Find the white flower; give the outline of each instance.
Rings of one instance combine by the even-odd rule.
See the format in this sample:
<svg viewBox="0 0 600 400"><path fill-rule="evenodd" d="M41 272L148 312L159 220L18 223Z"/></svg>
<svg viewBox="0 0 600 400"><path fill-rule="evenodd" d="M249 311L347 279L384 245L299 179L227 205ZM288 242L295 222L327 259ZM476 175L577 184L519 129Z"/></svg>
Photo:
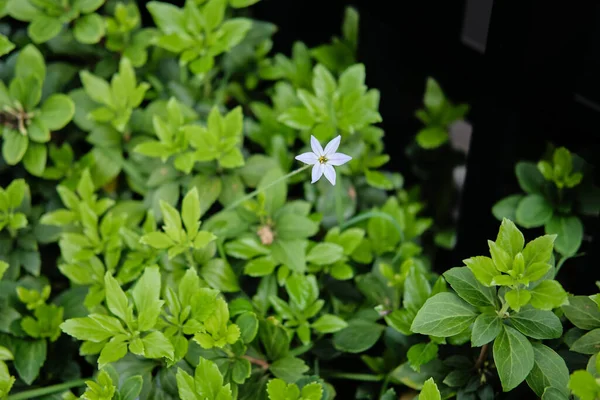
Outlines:
<svg viewBox="0 0 600 400"><path fill-rule="evenodd" d="M306 164L314 165L312 169L312 183L317 182L323 174L331 184L335 186L336 180L336 173L333 167L343 165L353 158L343 153L336 153L341 140L341 136L338 136L329 142L326 146L324 151L317 139L311 135L311 146L313 151L301 154L295 157L295 159Z"/></svg>

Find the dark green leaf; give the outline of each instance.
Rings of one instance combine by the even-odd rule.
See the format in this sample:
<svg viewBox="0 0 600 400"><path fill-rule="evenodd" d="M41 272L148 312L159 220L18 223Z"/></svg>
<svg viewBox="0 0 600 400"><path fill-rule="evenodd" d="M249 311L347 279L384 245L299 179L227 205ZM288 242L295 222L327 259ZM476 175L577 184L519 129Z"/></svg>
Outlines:
<svg viewBox="0 0 600 400"><path fill-rule="evenodd" d="M25 341L27 340L18 340L16 344L16 349L14 353L14 365L20 377L26 384L31 385L38 376L41 368L46 360L47 345L45 340Z"/></svg>
<svg viewBox="0 0 600 400"><path fill-rule="evenodd" d="M546 387L554 387L561 391L564 395L568 395L567 385L569 380L569 371L562 357L557 354L554 350L540 343L532 343L534 354L534 365L530 373L527 378L527 382L530 387L538 396L542 396Z"/></svg>
<svg viewBox="0 0 600 400"><path fill-rule="evenodd" d="M477 316L477 310L454 294L447 292L437 294L426 301L424 305L417 314L411 326L411 331L422 334L443 337L449 337L460 333L469 327L473 323Z"/></svg>
<svg viewBox="0 0 600 400"><path fill-rule="evenodd" d="M366 320L357 319L348 321L348 326L334 334L333 342L336 349L350 353L359 353L367 350L373 346L378 340L384 330L384 326Z"/></svg>
<svg viewBox="0 0 600 400"><path fill-rule="evenodd" d="M557 236L554 246L558 252L563 255L568 256L574 255L578 250L581 245L583 238L583 226L580 219L575 216L569 216L555 215L545 226L545 230L547 234L556 234Z"/></svg>
<svg viewBox="0 0 600 400"><path fill-rule="evenodd" d="M559 318L554 313L550 311L539 310L534 308L529 308L521 310L520 312L511 314L510 320L514 327L527 336L536 339L554 339L560 337L562 334L562 325Z"/></svg>
<svg viewBox="0 0 600 400"><path fill-rule="evenodd" d="M543 196L536 194L530 194L521 200L518 205L516 211L516 221L522 226L526 228L532 228L544 225L546 223L552 218L553 210L551 205Z"/></svg>
<svg viewBox="0 0 600 400"><path fill-rule="evenodd" d="M443 276L461 298L476 307L495 306L497 302L497 298L496 289L493 287L487 287L481 284L467 267L455 267L445 272Z"/></svg>
<svg viewBox="0 0 600 400"><path fill-rule="evenodd" d="M503 325L503 328L494 342L493 351L494 361L499 374L503 390L506 392L513 389L526 379L533 367L534 363L534 355L532 346L527 338L510 326Z"/></svg>
<svg viewBox="0 0 600 400"><path fill-rule="evenodd" d="M471 336L472 347L480 347L490 342L496 338L500 332L503 324L497 315L484 314L480 314L476 319L473 326Z"/></svg>
<svg viewBox="0 0 600 400"><path fill-rule="evenodd" d="M596 328L600 328L600 311L597 304L587 296L573 296L569 298L569 304L561 306L566 316L576 327L586 330L591 330Z"/></svg>

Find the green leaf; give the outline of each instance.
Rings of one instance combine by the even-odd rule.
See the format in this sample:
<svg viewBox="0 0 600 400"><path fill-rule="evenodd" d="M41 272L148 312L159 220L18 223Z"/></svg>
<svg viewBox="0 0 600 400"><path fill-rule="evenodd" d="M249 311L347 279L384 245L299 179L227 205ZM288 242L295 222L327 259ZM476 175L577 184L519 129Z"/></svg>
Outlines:
<svg viewBox="0 0 600 400"><path fill-rule="evenodd" d="M415 310L415 311L419 309L431 295L431 287L424 273L423 273L414 266L409 270L409 272L404 285L404 295L403 304L406 309Z"/></svg>
<svg viewBox="0 0 600 400"><path fill-rule="evenodd" d="M258 332L259 322L256 316L253 312L245 312L237 318L235 323L240 329L240 337L244 343L249 343L253 341L256 336Z"/></svg>
<svg viewBox="0 0 600 400"><path fill-rule="evenodd" d="M526 228L532 228L542 226L552 218L553 210L551 205L543 196L536 194L531 194L522 199L516 209L516 221L522 226Z"/></svg>
<svg viewBox="0 0 600 400"><path fill-rule="evenodd" d="M6 129L4 132L3 137L2 156L8 165L15 165L22 160L25 154L28 147L29 141L27 137L23 135L16 131Z"/></svg>
<svg viewBox="0 0 600 400"><path fill-rule="evenodd" d="M272 274L275 269L277 265L271 257L260 257L252 260L247 263L244 268L244 274L254 277L259 277Z"/></svg>
<svg viewBox="0 0 600 400"><path fill-rule="evenodd" d="M317 64L313 70L313 79L312 83L316 96L321 99L330 97L336 89L336 84L335 79L331 73L327 68L322 65Z"/></svg>
<svg viewBox="0 0 600 400"><path fill-rule="evenodd" d="M41 176L45 170L47 159L47 149L46 145L34 142L30 142L24 157L23 158L23 164L27 171L36 176Z"/></svg>
<svg viewBox="0 0 600 400"><path fill-rule="evenodd" d="M482 256L476 256L468 259L462 260L479 282L488 287L493 285L494 277L499 274L492 259L488 257Z"/></svg>
<svg viewBox="0 0 600 400"><path fill-rule="evenodd" d="M90 314L90 316L82 318L73 318L66 321L60 325L61 330L79 340L86 341L90 341L98 343L106 340L111 337L125 332L119 320L110 316L98 314Z"/></svg>
<svg viewBox="0 0 600 400"><path fill-rule="evenodd" d="M509 196L497 202L492 208L492 212L495 218L501 221L505 218L512 220L516 220L516 211L517 207L520 202L525 196L518 194Z"/></svg>
<svg viewBox="0 0 600 400"><path fill-rule="evenodd" d="M583 238L583 225L578 217L574 216L569 216L555 215L545 226L545 230L547 234L554 234L558 235L554 244L556 249L561 255L568 256L574 255L578 250L581 245Z"/></svg>
<svg viewBox="0 0 600 400"><path fill-rule="evenodd" d="M80 78L84 87L86 94L93 100L98 103L103 104L110 106L114 106L114 101L112 91L110 85L104 80L86 71L82 71L80 74Z"/></svg>
<svg viewBox="0 0 600 400"><path fill-rule="evenodd" d="M447 292L436 294L427 300L416 316L411 327L411 331L422 334L443 337L449 337L460 333L469 327L473 323L477 316L477 310L454 294Z"/></svg>
<svg viewBox="0 0 600 400"><path fill-rule="evenodd" d="M572 393L578 397L582 400L596 400L600 392L600 386L597 382L593 375L588 372L584 370L580 370L574 372L570 377L568 388L571 389Z"/></svg>
<svg viewBox="0 0 600 400"><path fill-rule="evenodd" d="M544 391L544 392L541 399L544 400L569 400L569 396L564 394L564 392L559 389L552 387L547 387Z"/></svg>
<svg viewBox="0 0 600 400"><path fill-rule="evenodd" d="M0 56L6 55L7 54L14 50L15 46L5 35L0 35Z"/></svg>
<svg viewBox="0 0 600 400"><path fill-rule="evenodd" d="M367 168L364 172L367 183L371 186L375 188L386 190L392 190L394 187L394 183L383 173L378 171L368 170Z"/></svg>
<svg viewBox="0 0 600 400"><path fill-rule="evenodd" d="M527 382L531 389L539 396L543 396L544 390L548 387L553 387L559 389L566 397L569 394L567 388L569 380L569 371L562 357L550 348L540 343L532 343L534 354L534 365L527 378Z"/></svg>
<svg viewBox="0 0 600 400"><path fill-rule="evenodd" d="M69 121L73 118L75 111L75 106L72 100L67 96L63 94L53 94L45 101L41 108L41 114L39 118L47 128L53 131L61 129L66 126Z"/></svg>
<svg viewBox="0 0 600 400"><path fill-rule="evenodd" d="M305 108L296 107L294 108L290 108L283 113L278 117L278 121L287 126L295 129L302 130L307 130L313 127L315 120L311 113Z"/></svg>
<svg viewBox="0 0 600 400"><path fill-rule="evenodd" d="M224 17L225 11L227 4L227 0L209 0L202 12L204 17L205 27L209 32L213 30L222 23Z"/></svg>
<svg viewBox="0 0 600 400"><path fill-rule="evenodd" d="M416 140L419 145L420 146L425 149L433 149L439 147L448 141L449 137L448 132L444 127L438 126L430 126L420 130L416 136Z"/></svg>
<svg viewBox="0 0 600 400"><path fill-rule="evenodd" d="M441 400L441 395L436 384L435 383L433 378L428 378L424 383L418 398L418 400Z"/></svg>
<svg viewBox="0 0 600 400"><path fill-rule="evenodd" d="M277 360L270 365L270 370L274 376L285 381L289 383L294 383L300 379L304 373L309 370L308 366L306 365L304 361L298 358L290 356L285 357Z"/></svg>
<svg viewBox="0 0 600 400"><path fill-rule="evenodd" d="M178 391L179 396L181 400L197 400L194 378L182 369L177 367L176 379ZM204 360L201 357L200 360Z"/></svg>
<svg viewBox="0 0 600 400"><path fill-rule="evenodd" d="M63 25L58 18L51 17L44 15L39 15L34 18L28 27L28 34L32 41L37 44L46 42L51 39L55 37L59 34L63 27Z"/></svg>
<svg viewBox="0 0 600 400"><path fill-rule="evenodd" d="M523 190L529 194L541 194L543 191L543 187L545 183L545 179L538 169L536 164L529 162L518 162L515 167L515 172L520 186Z"/></svg>
<svg viewBox="0 0 600 400"><path fill-rule="evenodd" d="M14 366L19 376L27 385L31 385L38 376L41 368L46 361L47 349L47 345L45 340L25 341L27 340L18 339L14 354Z"/></svg>
<svg viewBox="0 0 600 400"><path fill-rule="evenodd" d="M240 290L237 277L229 264L227 264L221 259L212 259L201 267L200 274L205 281L212 287L223 292L236 292Z"/></svg>
<svg viewBox="0 0 600 400"><path fill-rule="evenodd" d="M205 399L205 398L219 400L218 395L221 390L223 383L223 378L217 365L213 362L201 357L195 371L194 381L196 392L196 398Z"/></svg>
<svg viewBox="0 0 600 400"><path fill-rule="evenodd" d="M507 272L512 269L513 259L507 252L494 242L488 240L488 245L492 259L496 268L502 272Z"/></svg>
<svg viewBox="0 0 600 400"><path fill-rule="evenodd" d="M82 13L87 14L95 11L102 6L105 2L105 0L74 0L73 5L74 8L78 10Z"/></svg>
<svg viewBox="0 0 600 400"><path fill-rule="evenodd" d="M276 223L276 234L283 240L291 240L307 238L316 234L319 229L319 224L304 216L286 213L277 218Z"/></svg>
<svg viewBox="0 0 600 400"><path fill-rule="evenodd" d="M490 342L496 338L502 329L502 325L501 321L497 315L485 314L480 314L476 319L473 326L471 336L472 347L480 347Z"/></svg>
<svg viewBox="0 0 600 400"><path fill-rule="evenodd" d="M592 355L598 353L600 350L600 327L587 333L578 339L570 346L570 350L579 353Z"/></svg>
<svg viewBox="0 0 600 400"><path fill-rule="evenodd" d="M525 335L535 339L552 339L559 338L562 334L562 325L559 318L552 311L544 311L533 308L529 308L510 315L510 320L513 326Z"/></svg>
<svg viewBox="0 0 600 400"><path fill-rule="evenodd" d="M42 12L28 1L11 0L7 2L4 2L5 12L12 17L20 21L30 21L37 16L42 14Z"/></svg>
<svg viewBox="0 0 600 400"><path fill-rule="evenodd" d="M534 364L534 355L532 346L527 338L510 326L503 325L503 328L494 342L493 351L493 356L501 381L503 390L507 392L517 387L520 383L524 381L532 369Z"/></svg>
<svg viewBox="0 0 600 400"><path fill-rule="evenodd" d="M5 347L4 346L0 346L0 361L2 361L13 360L14 358L11 351Z"/></svg>
<svg viewBox="0 0 600 400"><path fill-rule="evenodd" d="M161 282L161 278L160 271L158 266L146 267L141 277L137 282L132 292L132 296L138 313L138 329L141 331L147 331L154 327L158 319L162 306L164 302L160 300Z"/></svg>
<svg viewBox="0 0 600 400"><path fill-rule="evenodd" d="M524 289L515 288L505 293L505 299L512 309L516 311L520 311L520 308L528 304L531 298L531 293Z"/></svg>
<svg viewBox="0 0 600 400"><path fill-rule="evenodd" d="M419 343L414 345L410 347L407 353L407 358L410 365L415 371L420 372L420 367L425 364L432 360L437 356L438 352L438 345L433 342L426 343Z"/></svg>
<svg viewBox="0 0 600 400"><path fill-rule="evenodd" d="M244 158L242 153L240 149L234 148L219 158L219 163L221 167L231 169L241 167L244 165Z"/></svg>
<svg viewBox="0 0 600 400"><path fill-rule="evenodd" d="M445 272L444 277L460 297L472 305L478 307L495 306L497 302L496 288L492 287L487 287L483 285L476 279L471 270L466 267L455 267Z"/></svg>
<svg viewBox="0 0 600 400"><path fill-rule="evenodd" d="M122 337L114 337L103 347L98 360L98 364L99 368L103 368L106 364L117 361L124 357L127 353L127 343L125 342L125 338L121 336Z"/></svg>
<svg viewBox="0 0 600 400"><path fill-rule="evenodd" d="M265 200L264 209L269 215L273 215L278 210L285 204L287 196L287 185L285 181L275 184L271 184L277 180L284 176L284 175L280 168L273 168L266 173L260 181L257 187L258 190L262 190L265 195Z"/></svg>
<svg viewBox="0 0 600 400"><path fill-rule="evenodd" d="M535 263L548 263L552 255L554 243L556 236L554 235L544 235L533 240L528 243L525 247L522 253L525 260L525 269Z"/></svg>
<svg viewBox="0 0 600 400"><path fill-rule="evenodd" d="M311 324L312 328L321 333L332 333L337 332L347 327L348 323L344 320L336 315L328 314L324 314Z"/></svg>
<svg viewBox="0 0 600 400"><path fill-rule="evenodd" d="M269 319L265 320L261 320L259 327L259 337L265 348L268 358L274 360L281 358L289 351L290 339L285 329L279 323Z"/></svg>
<svg viewBox="0 0 600 400"><path fill-rule="evenodd" d="M230 0L230 5L234 8L244 8L250 6L259 2L261 0Z"/></svg>
<svg viewBox="0 0 600 400"><path fill-rule="evenodd" d="M270 253L269 248L261 244L258 239L253 236L244 236L232 241L225 244L225 250L228 255L241 259L247 260L261 255L266 255Z"/></svg>
<svg viewBox="0 0 600 400"><path fill-rule="evenodd" d="M276 240L271 247L272 253L272 257L278 262L285 265L295 272L303 273L306 269L306 258L305 254L307 245L307 241L303 240L291 240L287 241L281 240Z"/></svg>
<svg viewBox="0 0 600 400"><path fill-rule="evenodd" d="M160 232L150 232L140 238L140 243L148 245L156 249L166 249L176 244L167 234Z"/></svg>
<svg viewBox="0 0 600 400"><path fill-rule="evenodd" d="M110 271L107 271L104 277L105 288L106 292L106 302L109 310L123 321L131 321L131 312L128 306L128 301L125 293L120 286L117 280L113 277L111 275Z"/></svg>
<svg viewBox="0 0 600 400"><path fill-rule="evenodd" d="M173 346L171 342L162 332L158 331L154 331L142 338L142 340L144 347L144 357L149 358L160 358L164 357L172 360L174 356L174 350Z"/></svg>
<svg viewBox="0 0 600 400"><path fill-rule="evenodd" d="M496 245L497 244L509 254L511 258L515 257L517 253L521 252L523 250L524 242L524 236L516 226L511 220L505 218L502 221L496 241Z"/></svg>
<svg viewBox="0 0 600 400"><path fill-rule="evenodd" d="M385 328L381 325L373 322L359 319L348 321L348 326L334 334L333 343L336 349L350 353L360 353L369 349L377 342L382 333Z"/></svg>
<svg viewBox="0 0 600 400"><path fill-rule="evenodd" d="M333 264L340 260L343 256L344 249L339 245L332 243L319 243L312 248L306 256L306 260L311 263L318 265L328 265Z"/></svg>
<svg viewBox="0 0 600 400"><path fill-rule="evenodd" d="M185 30L186 24L183 10L171 4L163 2L151 1L147 3L147 8L158 28L165 34L175 33L186 34Z"/></svg>
<svg viewBox="0 0 600 400"><path fill-rule="evenodd" d="M40 83L44 81L46 74L46 67L43 55L41 53L34 45L29 44L22 49L17 58L17 62L15 66L15 77L27 79L34 76Z"/></svg>
<svg viewBox="0 0 600 400"><path fill-rule="evenodd" d="M195 186L187 193L183 200L182 205L182 210L181 215L183 223L190 238L194 237L198 231L200 225L199 222L201 213L199 196L198 191Z"/></svg>
<svg viewBox="0 0 600 400"><path fill-rule="evenodd" d="M600 328L600 311L597 304L593 300L586 296L573 296L568 298L568 304L562 306L562 309L566 317L578 328L586 330L590 330Z"/></svg>
<svg viewBox="0 0 600 400"><path fill-rule="evenodd" d="M290 298L291 303L299 309L304 311L318 299L319 291L315 276L313 275L308 275L294 274L287 279L285 283L286 290Z"/></svg>
<svg viewBox="0 0 600 400"><path fill-rule="evenodd" d="M567 294L560 284L560 283L554 280L547 280L542 282L534 288L530 290L532 296L530 302L533 307L543 310L550 310L565 305L568 300Z"/></svg>
<svg viewBox="0 0 600 400"><path fill-rule="evenodd" d="M31 120L31 124L27 128L27 135L30 140L34 142L43 143L47 143L50 139L50 132L46 125L42 122L40 118L35 118Z"/></svg>
<svg viewBox="0 0 600 400"><path fill-rule="evenodd" d="M73 32L76 40L81 43L88 44L94 44L99 42L105 33L105 21L99 14L91 13L76 20Z"/></svg>
<svg viewBox="0 0 600 400"><path fill-rule="evenodd" d="M330 270L330 274L334 279L341 280L348 280L354 277L354 271L351 266L343 262L338 262L332 266Z"/></svg>
<svg viewBox="0 0 600 400"><path fill-rule="evenodd" d="M141 375L134 375L136 376L131 376L124 381L119 391L121 400L135 400L138 398L141 391L142 390L143 380Z"/></svg>

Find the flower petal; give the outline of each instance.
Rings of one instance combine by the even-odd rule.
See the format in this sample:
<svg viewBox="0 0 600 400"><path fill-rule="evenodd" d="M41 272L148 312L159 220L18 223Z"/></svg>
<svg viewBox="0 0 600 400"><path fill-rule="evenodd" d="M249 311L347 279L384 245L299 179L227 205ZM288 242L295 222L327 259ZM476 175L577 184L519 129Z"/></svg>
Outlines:
<svg viewBox="0 0 600 400"><path fill-rule="evenodd" d="M325 164L324 169L324 174L328 181L333 185L335 185L336 181L336 173L334 168L330 165Z"/></svg>
<svg viewBox="0 0 600 400"><path fill-rule="evenodd" d="M319 163L318 163L314 165L312 169L312 179L311 183L315 183L316 182L320 179L324 172L324 165Z"/></svg>
<svg viewBox="0 0 600 400"><path fill-rule="evenodd" d="M311 147L314 153L319 157L324 155L324 151L319 142L315 137L311 135Z"/></svg>
<svg viewBox="0 0 600 400"><path fill-rule="evenodd" d="M335 166L339 166L344 164L351 160L353 158L352 157L342 153L335 153L327 157L327 164Z"/></svg>
<svg viewBox="0 0 600 400"><path fill-rule="evenodd" d="M326 156L334 154L337 150L339 146L341 139L341 135L338 135L338 136L330 141L326 146L324 150L324 155Z"/></svg>
<svg viewBox="0 0 600 400"><path fill-rule="evenodd" d="M302 162L306 164L315 164L319 162L318 159L317 155L311 152L306 152L295 157L295 159Z"/></svg>

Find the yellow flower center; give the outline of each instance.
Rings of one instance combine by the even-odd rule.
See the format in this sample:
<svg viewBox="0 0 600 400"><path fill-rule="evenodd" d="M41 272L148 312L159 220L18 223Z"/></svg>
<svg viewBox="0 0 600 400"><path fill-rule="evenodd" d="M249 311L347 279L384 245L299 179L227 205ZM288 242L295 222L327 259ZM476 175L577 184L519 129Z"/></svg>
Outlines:
<svg viewBox="0 0 600 400"><path fill-rule="evenodd" d="M320 164L324 164L328 161L326 157L324 156L320 156L318 159L318 160Z"/></svg>

